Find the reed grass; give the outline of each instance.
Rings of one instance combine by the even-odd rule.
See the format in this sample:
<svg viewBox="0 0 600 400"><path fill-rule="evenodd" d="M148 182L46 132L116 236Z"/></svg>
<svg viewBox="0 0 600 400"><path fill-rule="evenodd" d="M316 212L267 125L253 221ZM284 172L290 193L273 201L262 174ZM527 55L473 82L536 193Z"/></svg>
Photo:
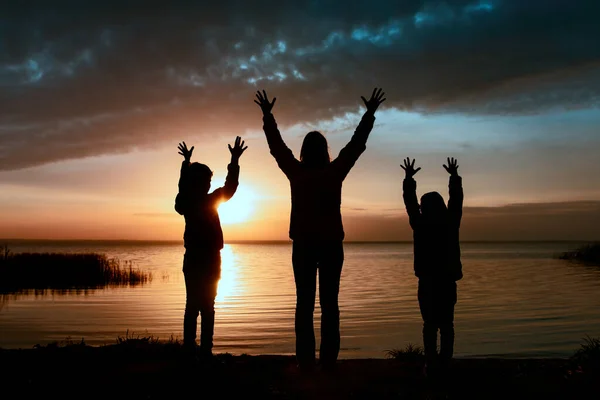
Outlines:
<svg viewBox="0 0 600 400"><path fill-rule="evenodd" d="M423 358L424 354L423 347L409 343L405 348L401 349L394 349L386 351L386 358L388 358L405 361L416 361Z"/></svg>
<svg viewBox="0 0 600 400"><path fill-rule="evenodd" d="M5 245L0 258L0 294L30 292L43 295L47 292L60 293L65 291L93 289L118 286L136 286L145 284L152 280L152 274L134 267L131 261L122 261L117 258L108 258L105 254L91 253L12 253Z"/></svg>

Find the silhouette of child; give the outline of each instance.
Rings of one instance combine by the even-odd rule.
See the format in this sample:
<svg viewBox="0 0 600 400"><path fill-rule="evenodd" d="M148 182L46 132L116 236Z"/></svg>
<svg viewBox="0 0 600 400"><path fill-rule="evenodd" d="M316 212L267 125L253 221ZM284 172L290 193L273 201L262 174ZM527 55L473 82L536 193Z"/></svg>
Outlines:
<svg viewBox="0 0 600 400"><path fill-rule="evenodd" d="M414 238L414 271L419 280L418 287L418 299L423 322L423 345L428 369L432 372L434 366L447 367L453 355L454 339L454 309L457 299L457 288L456 281L462 279L462 266L460 257L459 230L461 221L463 200L462 178L458 174L457 160L448 157L448 165L443 165L449 175L449 199L447 208L441 195L437 192L430 192L423 195L419 206L416 193L416 182L413 177L421 168L414 169L414 161L407 158L401 166L406 172L403 184L403 196ZM437 354L437 332L439 328L440 334L440 352Z"/></svg>
<svg viewBox="0 0 600 400"><path fill-rule="evenodd" d="M181 168L178 193L175 202L175 210L185 218L184 246L185 250L183 268L186 290L186 303L184 317L184 346L195 352L198 314L201 316L201 327L200 350L202 356L212 356L215 311L214 307L221 270L221 260L220 251L223 247L223 235L217 210L219 204L228 200L234 195L238 186L239 168L238 160L246 148L241 138L237 137L233 148L228 144L231 155L231 161L229 165L225 185L209 194L212 172L206 165L190 161L194 147L188 150L184 141L178 145L179 152L184 158Z"/></svg>

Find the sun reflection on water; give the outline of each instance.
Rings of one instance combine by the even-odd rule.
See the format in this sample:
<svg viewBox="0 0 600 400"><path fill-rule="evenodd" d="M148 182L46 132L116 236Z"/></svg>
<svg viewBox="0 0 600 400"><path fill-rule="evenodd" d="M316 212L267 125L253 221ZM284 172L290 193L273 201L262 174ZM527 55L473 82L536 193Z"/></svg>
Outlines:
<svg viewBox="0 0 600 400"><path fill-rule="evenodd" d="M238 271L239 267L238 262L238 258L232 249L231 245L225 244L223 249L221 251L221 278L219 282L216 300L216 302L221 302L232 295L237 291L238 283Z"/></svg>

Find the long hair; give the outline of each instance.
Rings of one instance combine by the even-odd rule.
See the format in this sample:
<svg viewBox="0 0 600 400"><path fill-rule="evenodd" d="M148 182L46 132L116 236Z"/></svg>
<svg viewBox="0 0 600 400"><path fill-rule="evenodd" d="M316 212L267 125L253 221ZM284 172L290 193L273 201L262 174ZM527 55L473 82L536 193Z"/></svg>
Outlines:
<svg viewBox="0 0 600 400"><path fill-rule="evenodd" d="M327 140L319 131L311 131L304 138L300 154L300 160L302 164L311 167L323 167L329 164L331 160L330 159Z"/></svg>

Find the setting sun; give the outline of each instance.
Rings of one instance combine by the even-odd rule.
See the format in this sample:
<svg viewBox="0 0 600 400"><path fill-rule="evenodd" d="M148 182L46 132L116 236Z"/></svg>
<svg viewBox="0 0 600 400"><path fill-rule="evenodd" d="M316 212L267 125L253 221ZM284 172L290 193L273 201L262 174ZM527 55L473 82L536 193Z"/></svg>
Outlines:
<svg viewBox="0 0 600 400"><path fill-rule="evenodd" d="M218 206L218 212L222 224L233 224L245 222L250 219L255 208L254 206L255 196L252 191L240 185L235 194L229 201L222 203Z"/></svg>

